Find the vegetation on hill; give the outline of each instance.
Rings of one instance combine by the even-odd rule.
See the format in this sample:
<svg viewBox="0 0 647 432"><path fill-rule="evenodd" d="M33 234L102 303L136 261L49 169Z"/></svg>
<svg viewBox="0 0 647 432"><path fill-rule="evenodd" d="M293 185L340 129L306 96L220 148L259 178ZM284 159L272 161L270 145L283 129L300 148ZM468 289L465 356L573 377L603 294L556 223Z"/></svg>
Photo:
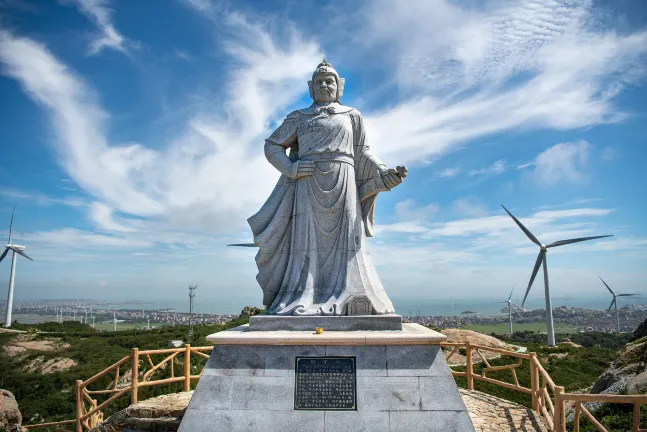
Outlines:
<svg viewBox="0 0 647 432"><path fill-rule="evenodd" d="M565 387L565 392L587 392L588 388L593 384L631 339L631 335L618 335L607 333L595 332L555 335L558 341L569 339L570 343L558 344L557 348L545 346L546 334L530 332L518 332L513 335L492 335L508 343L527 347L528 351L536 352L541 363L556 384ZM595 411L594 416L611 432L629 430L632 420L633 406L625 404L602 404L601 408ZM530 407L531 403L530 395L491 384L475 380L475 389ZM516 369L520 386L531 388L529 364L526 360ZM512 373L508 370L489 372L485 376L514 384ZM498 366L517 363L514 358L504 357L488 361L493 366ZM581 422L581 432L587 432L597 430L584 418ZM647 423L647 407L641 407L641 424ZM466 389L466 377L456 377L457 384ZM484 365L474 365L474 372L480 374ZM465 367L454 367L455 370L464 371ZM582 346L580 349L575 344Z"/></svg>
<svg viewBox="0 0 647 432"><path fill-rule="evenodd" d="M12 329L26 330L28 333L0 333L0 387L9 390L15 395L23 416L23 424L72 419L75 415L75 381L79 379L86 380L129 354L135 346L141 350L166 348L169 340L187 340L187 326L164 327L151 330L134 330L111 332L97 332L89 326L75 322L26 325L12 325ZM24 369L39 356L46 360L58 357L70 358L77 363L74 367L48 374L30 372ZM191 344L195 346L208 346L207 335L249 322L248 317L244 316L223 325L195 325ZM44 351L30 350L9 354L8 346L21 339L31 342L56 340L61 348ZM141 400L155 396L182 390L181 382L141 388L139 392ZM129 405L129 397L122 397L103 411L108 415ZM198 374L207 359L195 356L192 360L193 374ZM113 373L96 383L96 388L106 388L113 378ZM182 371L181 360L179 355L176 375Z"/></svg>

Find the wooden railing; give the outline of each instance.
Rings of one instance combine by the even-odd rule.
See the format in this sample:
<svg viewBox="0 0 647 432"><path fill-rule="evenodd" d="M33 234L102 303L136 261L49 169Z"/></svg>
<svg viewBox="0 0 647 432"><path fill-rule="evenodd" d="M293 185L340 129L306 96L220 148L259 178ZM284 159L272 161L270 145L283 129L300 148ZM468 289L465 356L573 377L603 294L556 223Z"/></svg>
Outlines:
<svg viewBox="0 0 647 432"><path fill-rule="evenodd" d="M536 353L521 353L464 342L465 343L441 343L442 347L446 348L446 358L448 362L461 349L465 349L465 371L452 371L452 375L466 378L468 390L474 390L474 379L531 395L532 401L532 409L543 417L549 430L556 432L566 432L566 405L568 401L574 403L573 432L579 432L582 413L599 432L609 432L590 412L582 403L587 402L595 402L633 404L633 419L632 432L647 431L647 429L640 429L640 406L647 404L647 395L618 395L566 393L563 387L556 385L539 360ZM484 354L488 352L519 359L516 363L499 366L492 366ZM522 365L524 360L529 361L530 379L530 387L521 386L518 379L517 370ZM485 376L490 371L511 370L512 383L499 380ZM474 372L474 353L479 357L484 366L479 374Z"/></svg>
<svg viewBox="0 0 647 432"><path fill-rule="evenodd" d="M192 347L188 343L182 348L161 349L141 351L137 348L133 348L130 354L85 381L77 380L75 388L76 398L76 418L71 420L25 425L29 429L74 424L76 432L82 432L90 430L103 421L104 417L102 410L117 399L130 392L130 404L138 403L139 388L179 382L183 382L183 391L190 391L191 380L199 379L202 373L195 375L191 375L191 364L192 354L206 358L213 347ZM109 388L89 389L90 384L98 384L100 379L110 375L114 376ZM183 370L180 374L176 374L176 358L181 358ZM164 370L169 377L161 379L153 379L153 375L159 375ZM109 395L107 399L99 403L95 397ZM128 368L126 378L122 373L122 367ZM161 356L163 358L154 360L154 356ZM141 370L140 363L144 364Z"/></svg>
<svg viewBox="0 0 647 432"><path fill-rule="evenodd" d="M596 402L634 404L632 432L647 431L640 428L640 406L647 403L647 395L614 395L565 393L564 388L555 384L538 359L536 353L520 353L496 348L467 343L442 343L448 361L463 348L466 356L465 372L452 370L452 375L466 378L468 390L474 390L474 380L481 381L531 395L532 410L543 417L549 430L555 432L566 432L566 402L574 403L573 431L579 432L582 413L600 432L608 432L606 428L596 419L585 406L583 402ZM76 419L24 426L29 429L70 424L75 424L76 432L88 431L103 421L104 415L101 410L114 401L130 392L131 404L138 403L139 388L183 381L183 391L189 391L191 381L200 378L201 374L191 376L191 364L192 354L206 358L213 347L192 347L188 344L181 348L140 351L133 347L131 354L85 381L80 380L76 381ZM515 363L493 367L483 353L493 353L498 356L508 356L519 360ZM517 370L525 361L529 361L530 379L530 387L525 387L520 384ZM87 387L110 374L115 375L109 388L91 390ZM487 376L487 372L510 370L512 382L506 382ZM121 367L125 365L130 366L129 380L123 380L120 386ZM182 375L176 375L175 359L182 356ZM171 377L152 380L153 375L166 369ZM474 372L474 355L481 359L477 364L483 364L480 374ZM100 403L92 396L111 395ZM156 362L150 356L164 356ZM144 366L140 373L140 361Z"/></svg>

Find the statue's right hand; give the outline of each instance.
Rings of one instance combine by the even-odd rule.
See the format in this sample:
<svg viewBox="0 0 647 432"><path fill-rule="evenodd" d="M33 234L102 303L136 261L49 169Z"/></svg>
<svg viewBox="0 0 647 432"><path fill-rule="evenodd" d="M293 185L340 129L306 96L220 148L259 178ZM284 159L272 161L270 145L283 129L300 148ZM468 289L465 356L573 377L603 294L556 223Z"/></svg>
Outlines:
<svg viewBox="0 0 647 432"><path fill-rule="evenodd" d="M293 163L290 170L290 178L297 180L306 176L310 176L314 173L315 163L312 161L304 161L300 160Z"/></svg>

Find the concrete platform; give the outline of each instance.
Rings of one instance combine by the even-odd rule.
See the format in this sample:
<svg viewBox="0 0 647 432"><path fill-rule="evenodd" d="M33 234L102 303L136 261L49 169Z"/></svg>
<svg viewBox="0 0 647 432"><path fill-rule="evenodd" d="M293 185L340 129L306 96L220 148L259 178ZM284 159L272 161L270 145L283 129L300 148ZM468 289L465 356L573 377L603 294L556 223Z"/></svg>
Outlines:
<svg viewBox="0 0 647 432"><path fill-rule="evenodd" d="M215 345L180 427L180 432L250 431L277 432L347 432L369 431L374 432L430 432L473 432L474 428L439 345L445 339L443 335L416 324L403 324L403 331L356 331L352 332L326 331L319 335L313 332L289 331L262 332L249 330L247 325L208 336ZM295 366L297 357L355 357L356 407L350 411L322 411L295 409Z"/></svg>
<svg viewBox="0 0 647 432"><path fill-rule="evenodd" d="M402 317L396 314L380 315L338 316L289 316L267 315L262 315L250 316L249 325L250 331L314 331L317 326L329 331L397 331L402 330Z"/></svg>
<svg viewBox="0 0 647 432"><path fill-rule="evenodd" d="M245 325L210 335L206 339L210 342L217 345L223 344L236 345L311 345L315 346L328 345L423 345L438 344L446 340L446 336L415 323L402 323L402 331L325 331L321 334L315 334L314 329L310 331L250 331L249 325Z"/></svg>

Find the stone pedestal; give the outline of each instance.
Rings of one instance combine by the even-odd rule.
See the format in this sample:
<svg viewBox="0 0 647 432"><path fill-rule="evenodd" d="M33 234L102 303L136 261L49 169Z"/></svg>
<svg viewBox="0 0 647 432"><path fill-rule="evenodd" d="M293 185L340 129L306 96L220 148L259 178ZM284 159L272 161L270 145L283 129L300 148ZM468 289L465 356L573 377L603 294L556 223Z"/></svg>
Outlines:
<svg viewBox="0 0 647 432"><path fill-rule="evenodd" d="M414 432L419 431L475 431L438 343L445 341L445 336L416 324L402 324L402 331L326 331L319 335L311 331L249 331L248 325L211 335L207 338L215 346L180 426L180 432L243 431L283 432L400 431ZM353 357L356 365L356 407L352 411L295 410L295 366L297 357Z"/></svg>

